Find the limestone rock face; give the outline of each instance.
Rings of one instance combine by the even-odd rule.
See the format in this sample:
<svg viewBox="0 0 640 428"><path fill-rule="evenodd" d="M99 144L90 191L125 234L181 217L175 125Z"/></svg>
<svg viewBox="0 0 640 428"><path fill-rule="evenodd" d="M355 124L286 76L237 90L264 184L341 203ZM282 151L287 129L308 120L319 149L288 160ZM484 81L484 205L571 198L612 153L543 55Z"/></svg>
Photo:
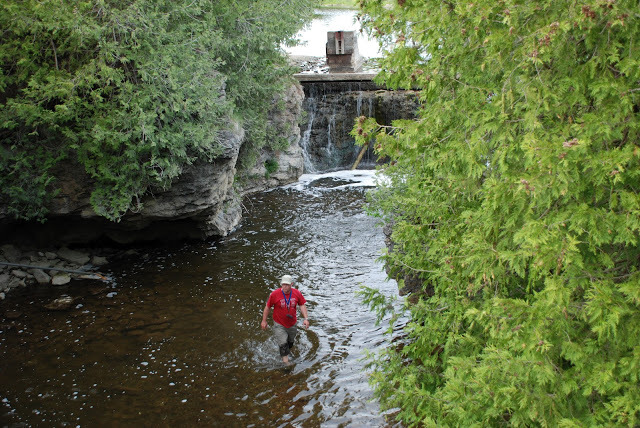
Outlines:
<svg viewBox="0 0 640 428"><path fill-rule="evenodd" d="M300 83L291 85L280 101L284 103L284 109L274 108L269 115L269 126L277 132L277 138L287 141L288 147L280 151L263 150L256 164L247 174L248 179L241 188L244 195L295 182L302 175L304 167L303 151L299 144L301 135L298 123L302 113L302 106L304 98L304 92Z"/></svg>
<svg viewBox="0 0 640 428"><path fill-rule="evenodd" d="M270 128L276 131L277 137L287 142L288 147L277 153L262 152L258 164L240 186L236 182L236 167L246 133L238 123L231 122L228 130L219 135L219 142L225 151L212 162L198 161L186 167L168 190L151 189L142 200L143 209L136 213L128 213L118 222L111 222L98 215L90 206L91 179L81 166L70 162L59 165L54 173L61 190L49 206L48 220L45 224L13 222L0 207L0 243L24 241L42 245L48 243L65 244L90 242L105 238L121 243L130 243L138 241L165 240L225 236L241 222L241 198L248 193L263 190L297 180L302 173L303 157L298 141L300 137L298 122L304 95L301 86L295 83L284 93L278 103L284 103L284 109L273 109L269 116ZM273 171L273 164L278 167Z"/></svg>
<svg viewBox="0 0 640 428"><path fill-rule="evenodd" d="M142 201L144 207L140 213L127 215L121 221L118 229L111 228L109 236L119 242L126 242L129 236L133 236L135 240L144 240L146 234L150 233L149 239L162 239L157 235L166 233L167 229L155 231L146 229L156 224L163 224L162 229L168 226L170 231L190 237L224 236L238 224L241 218L240 202L233 189L238 154L244 138L244 130L236 125L234 130L226 132L221 140L225 147L225 152L213 162L198 161L187 167L169 189L146 196Z"/></svg>

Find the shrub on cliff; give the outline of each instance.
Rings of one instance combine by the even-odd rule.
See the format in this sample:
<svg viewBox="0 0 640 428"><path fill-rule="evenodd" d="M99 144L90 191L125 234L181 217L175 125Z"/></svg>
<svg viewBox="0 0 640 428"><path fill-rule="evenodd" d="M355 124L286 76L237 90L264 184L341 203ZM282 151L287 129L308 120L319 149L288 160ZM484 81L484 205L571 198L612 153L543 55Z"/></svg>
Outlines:
<svg viewBox="0 0 640 428"><path fill-rule="evenodd" d="M372 119L362 120L353 131L363 141L375 134L378 153L392 160L384 170L390 181L372 195L371 210L393 224L394 251L384 257L389 266L418 274L431 291L412 306L403 346L395 346L374 358L372 381L385 407L399 409L398 418L413 426L638 426L640 422L640 252L639 243L640 221L640 19L637 0L540 1L490 0L455 2L428 0L387 2L361 0L369 28L395 47L384 59L380 79L389 86L421 88L422 109L418 120L397 122L393 128L379 128Z"/></svg>
<svg viewBox="0 0 640 428"><path fill-rule="evenodd" d="M278 47L296 33L311 13L309 0L281 2L244 0L229 2L154 0L37 1L5 0L0 6L0 68L0 202L15 218L45 218L45 203L56 189L55 166L64 158L79 162L95 182L90 201L98 213L115 221L127 211L140 209L140 198L149 188L169 186L185 165L197 159L213 159L221 153L220 132L224 130L231 114L240 119L254 145L264 144L265 116L271 99L283 86L282 77L291 73Z"/></svg>

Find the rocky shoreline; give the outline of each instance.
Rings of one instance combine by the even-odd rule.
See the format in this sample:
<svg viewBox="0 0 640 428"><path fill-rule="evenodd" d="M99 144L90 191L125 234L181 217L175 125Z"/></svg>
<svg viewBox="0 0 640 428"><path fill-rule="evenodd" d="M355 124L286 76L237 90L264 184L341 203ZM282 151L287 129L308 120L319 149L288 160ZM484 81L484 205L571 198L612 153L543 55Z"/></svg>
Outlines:
<svg viewBox="0 0 640 428"><path fill-rule="evenodd" d="M38 285L44 285L59 286L67 284L74 279L83 278L100 278L99 269L108 264L107 252L111 255L112 251L101 249L86 249L78 250L65 247L44 250L20 248L12 244L0 245L0 300L4 300L13 289Z"/></svg>

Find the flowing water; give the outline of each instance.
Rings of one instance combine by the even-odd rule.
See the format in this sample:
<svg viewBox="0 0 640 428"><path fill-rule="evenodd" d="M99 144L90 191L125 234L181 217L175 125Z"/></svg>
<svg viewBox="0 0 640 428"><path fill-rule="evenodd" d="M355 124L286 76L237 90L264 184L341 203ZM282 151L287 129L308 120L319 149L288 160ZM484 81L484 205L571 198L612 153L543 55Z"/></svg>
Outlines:
<svg viewBox="0 0 640 428"><path fill-rule="evenodd" d="M46 287L17 291L0 305L0 426L207 426L244 427L389 426L373 398L362 359L367 351L385 346L382 330L356 293L362 285L372 286L388 296L397 295L397 283L388 280L377 259L384 245L381 229L362 210L366 188L373 183L373 171L355 171L321 175L306 175L295 185L258 194L244 201L247 211L242 226L229 237L215 241L138 249L109 266L111 281L107 285L78 281L62 287ZM300 328L291 366L282 364L271 330L263 331L259 327L265 300L284 273L291 274L308 302L311 329ZM69 311L48 311L42 306L64 293L77 299Z"/></svg>

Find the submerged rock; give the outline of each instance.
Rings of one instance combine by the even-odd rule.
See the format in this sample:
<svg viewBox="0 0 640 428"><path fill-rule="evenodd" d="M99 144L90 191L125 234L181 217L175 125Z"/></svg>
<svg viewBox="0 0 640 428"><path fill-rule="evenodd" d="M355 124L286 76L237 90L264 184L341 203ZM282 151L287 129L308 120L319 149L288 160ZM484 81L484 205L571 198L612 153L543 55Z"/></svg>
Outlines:
<svg viewBox="0 0 640 428"><path fill-rule="evenodd" d="M43 306L47 309L56 311L59 310L65 310L69 309L75 300L75 299L68 295L64 295L60 297L53 300L49 303Z"/></svg>
<svg viewBox="0 0 640 428"><path fill-rule="evenodd" d="M90 258L88 254L78 251L72 250L66 247L62 247L58 252L58 256L62 259L74 264L79 265L83 265L89 262Z"/></svg>
<svg viewBox="0 0 640 428"><path fill-rule="evenodd" d="M14 320L19 318L22 314L22 312L17 310L8 310L6 311L5 312L5 318L9 320Z"/></svg>

